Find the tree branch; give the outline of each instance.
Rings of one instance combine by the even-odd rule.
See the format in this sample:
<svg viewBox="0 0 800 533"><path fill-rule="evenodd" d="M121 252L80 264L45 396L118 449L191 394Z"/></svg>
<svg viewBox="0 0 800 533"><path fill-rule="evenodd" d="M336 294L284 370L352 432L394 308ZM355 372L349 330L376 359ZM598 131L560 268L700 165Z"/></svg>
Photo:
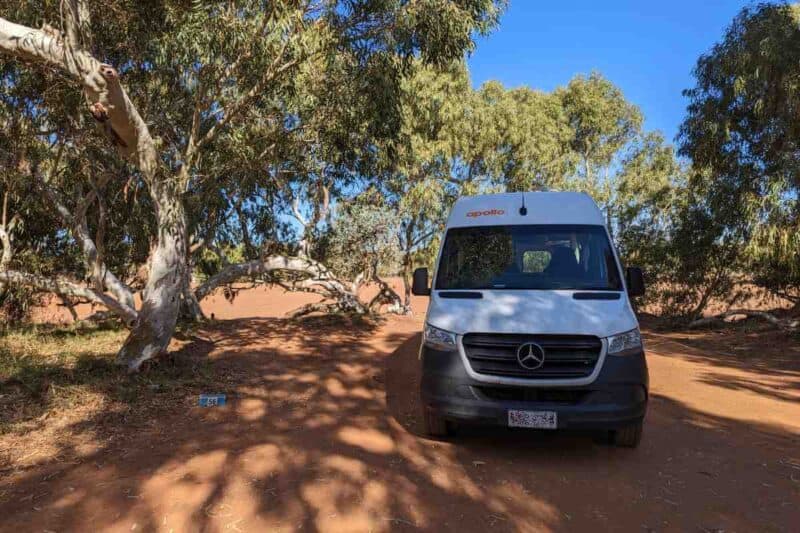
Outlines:
<svg viewBox="0 0 800 533"><path fill-rule="evenodd" d="M409 314L411 309L404 306L401 298L392 287L378 276L377 273L373 273L372 281L378 285L379 291L368 304L368 309L372 312L377 312L381 305L385 304L389 305L389 311L398 314Z"/></svg>
<svg viewBox="0 0 800 533"><path fill-rule="evenodd" d="M71 212L58 192L47 183L34 169L33 176L43 194L56 209L65 225L69 228L83 254L87 269L91 274L91 279L95 289L100 292L106 287L120 302L129 307L134 308L134 299L130 288L113 274L103 262L102 250L91 237L86 219L86 211L93 201L98 198L97 190L93 185L93 190L82 199L77 208L75 215ZM98 226L98 236L103 239L104 233L105 221L101 220ZM103 207L101 207L101 219L105 216Z"/></svg>
<svg viewBox="0 0 800 533"><path fill-rule="evenodd" d="M224 268L218 273L210 278L195 290L195 295L199 302L219 286L230 284L240 278L253 277L277 271L289 271L309 276L317 283L324 283L332 289L342 293L349 293L343 283L339 282L325 266L308 258L292 257L276 255L243 263L232 264Z"/></svg>
<svg viewBox="0 0 800 533"><path fill-rule="evenodd" d="M291 59L280 65L289 44L290 38L286 38L271 65L265 69L262 76L244 96L222 109L222 118L210 128L202 138L196 143L196 151L200 150L215 139L220 132L232 121L237 118L264 89L267 85L281 74L299 63L301 58ZM238 69L240 61L235 61L234 68ZM248 55L243 53L243 57Z"/></svg>
<svg viewBox="0 0 800 533"><path fill-rule="evenodd" d="M132 326L138 318L138 313L132 308L103 293L62 278L49 278L34 274L10 270L0 271L0 283L15 285L27 286L41 291L48 292L67 297L79 297L104 306L121 318L128 327Z"/></svg>
<svg viewBox="0 0 800 533"><path fill-rule="evenodd" d="M341 310L337 304L320 302L321 303L314 303L306 304L297 309L291 311L286 314L287 318L296 319L316 312L329 313L333 313Z"/></svg>
<svg viewBox="0 0 800 533"><path fill-rule="evenodd" d="M291 210L294 217L303 227L306 230L309 222L302 214L299 207L299 199L295 197L292 199L291 206Z"/></svg>
<svg viewBox="0 0 800 533"><path fill-rule="evenodd" d="M76 49L66 43L57 35L17 24L0 17L0 52L16 58L57 68L81 83L91 113L105 134L124 156L135 159L146 180L154 179L157 171L158 159L154 143L148 128L120 83L118 72L111 66L100 62L82 48ZM84 13L78 4L78 16ZM79 3L72 0L70 4Z"/></svg>
<svg viewBox="0 0 800 533"><path fill-rule="evenodd" d="M11 262L13 252L12 247L12 240L10 232L8 217L8 204L10 193L6 190L3 196L2 211L0 215L0 243L3 246L2 255L0 255L0 271L6 270ZM0 286L0 290L2 290L3 286Z"/></svg>
<svg viewBox="0 0 800 533"><path fill-rule="evenodd" d="M90 27L89 12L86 4L84 0L61 0L62 19L67 40L67 45L73 50L78 50L91 49L92 45L92 37Z"/></svg>

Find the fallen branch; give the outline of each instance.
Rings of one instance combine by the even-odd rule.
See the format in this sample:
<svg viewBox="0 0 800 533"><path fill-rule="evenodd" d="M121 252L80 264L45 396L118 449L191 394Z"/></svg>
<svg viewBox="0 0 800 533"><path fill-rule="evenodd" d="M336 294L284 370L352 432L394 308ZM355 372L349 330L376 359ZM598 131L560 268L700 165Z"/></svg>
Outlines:
<svg viewBox="0 0 800 533"><path fill-rule="evenodd" d="M782 329L793 331L800 327L800 320L781 319L768 312L762 311L742 309L732 309L723 313L698 319L691 322L688 326L690 328L697 328L717 322L723 321L727 318L739 315L748 318L760 318Z"/></svg>
<svg viewBox="0 0 800 533"><path fill-rule="evenodd" d="M195 296L199 302L220 286L226 285L246 277L255 277L279 271L293 272L307 276L316 283L323 286L328 290L332 290L344 292L349 292L343 283L339 282L325 266L308 258L281 256L276 255L243 263L229 265L225 267L218 273L210 278L195 290Z"/></svg>
<svg viewBox="0 0 800 533"><path fill-rule="evenodd" d="M372 281L378 285L379 291L368 304L368 309L372 312L377 312L383 304L389 305L388 312L398 314L408 314L411 312L410 308L404 305L401 298L394 289L377 275L373 275Z"/></svg>
<svg viewBox="0 0 800 533"><path fill-rule="evenodd" d="M410 311L402 303L400 296L384 281L377 276L372 276L371 281L377 284L379 288L378 294L368 303L364 303L358 296L358 290L364 277L360 275L354 283L345 282L340 280L322 264L306 257L293 257L274 255L265 258L238 264L228 265L195 290L195 296L199 302L219 286L227 286L240 279L247 277L254 278L280 272L288 273L301 278L287 280L273 279L264 282L280 286L289 291L305 292L319 295L325 301L304 306L288 315L294 317L316 312L347 312L362 314L378 312L382 305L388 305L388 312L406 314Z"/></svg>
<svg viewBox="0 0 800 533"><path fill-rule="evenodd" d="M312 303L304 305L301 307L287 313L285 317L293 319L302 317L312 313L319 312L328 314L343 311L337 303L327 303L322 302L318 303Z"/></svg>

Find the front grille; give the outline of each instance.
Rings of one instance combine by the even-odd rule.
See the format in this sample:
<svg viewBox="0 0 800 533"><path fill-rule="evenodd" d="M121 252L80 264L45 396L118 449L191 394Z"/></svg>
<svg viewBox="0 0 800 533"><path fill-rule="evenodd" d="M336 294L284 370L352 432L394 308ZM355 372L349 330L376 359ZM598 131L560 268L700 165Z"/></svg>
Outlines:
<svg viewBox="0 0 800 533"><path fill-rule="evenodd" d="M573 405L582 401L592 390L576 389L573 390L567 389L534 388L530 387L498 387L472 386L473 390L477 391L480 396L488 400L501 401L532 402L539 402L568 404Z"/></svg>
<svg viewBox="0 0 800 533"><path fill-rule="evenodd" d="M464 336L462 342L465 353L473 370L480 374L507 377L535 379L578 379L591 375L598 361L602 347L599 337L584 335L541 335L469 333ZM533 370L527 369L520 365L517 359L517 350L521 345L532 342L543 348L545 356L543 365Z"/></svg>

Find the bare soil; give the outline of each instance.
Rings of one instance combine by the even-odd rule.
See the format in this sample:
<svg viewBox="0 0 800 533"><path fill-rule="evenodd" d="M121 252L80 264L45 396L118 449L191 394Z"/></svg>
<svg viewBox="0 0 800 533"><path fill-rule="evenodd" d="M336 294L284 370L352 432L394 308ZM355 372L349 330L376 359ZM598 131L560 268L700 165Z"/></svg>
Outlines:
<svg viewBox="0 0 800 533"><path fill-rule="evenodd" d="M260 289L241 293L232 304L219 297L205 304L218 319L182 340L182 357L205 361L213 368L212 391L229 394L227 406L202 409L193 391L167 405L151 403L144 393L140 409L79 411L67 426L51 433L51 451L31 461L14 460L0 468L0 531L406 531L578 531L585 530L656 531L797 531L800 526L800 349L796 337L755 326L671 333L645 328L651 383L651 399L642 445L636 450L611 448L584 434L468 429L447 443L428 439L422 433L418 396L419 370L417 357L425 300L416 299L414 317L389 317L379 323L317 316L293 323L278 317L307 297ZM24 449L28 442L20 435L18 445Z"/></svg>

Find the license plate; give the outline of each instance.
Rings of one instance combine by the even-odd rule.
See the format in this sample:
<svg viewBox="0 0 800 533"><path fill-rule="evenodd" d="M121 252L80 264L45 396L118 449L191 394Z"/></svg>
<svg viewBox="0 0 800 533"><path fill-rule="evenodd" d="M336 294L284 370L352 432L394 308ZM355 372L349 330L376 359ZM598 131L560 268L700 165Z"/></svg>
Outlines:
<svg viewBox="0 0 800 533"><path fill-rule="evenodd" d="M544 429L557 429L557 413L553 411L532 411L508 410L508 427L514 427Z"/></svg>

